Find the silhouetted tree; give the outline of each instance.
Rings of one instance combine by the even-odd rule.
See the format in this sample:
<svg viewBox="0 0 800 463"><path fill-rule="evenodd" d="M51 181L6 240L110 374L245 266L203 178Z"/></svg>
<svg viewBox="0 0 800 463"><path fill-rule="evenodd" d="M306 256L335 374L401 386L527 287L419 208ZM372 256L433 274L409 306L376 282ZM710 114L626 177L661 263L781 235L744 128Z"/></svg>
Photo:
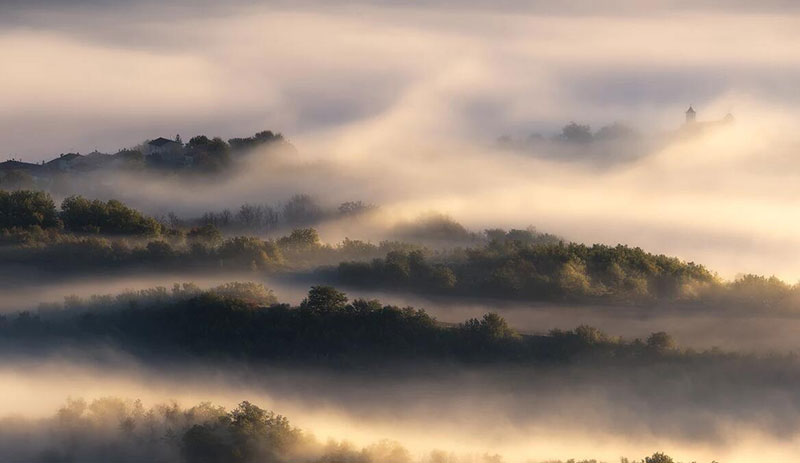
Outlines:
<svg viewBox="0 0 800 463"><path fill-rule="evenodd" d="M320 207L310 196L303 194L294 195L283 207L283 216L285 221L291 225L304 225L311 224L321 219L323 214Z"/></svg>
<svg viewBox="0 0 800 463"><path fill-rule="evenodd" d="M345 293L341 292L330 286L312 286L307 298L302 301L301 308L309 310L313 312L324 312L335 311L343 309L347 303L348 299Z"/></svg>
<svg viewBox="0 0 800 463"><path fill-rule="evenodd" d="M562 128L562 131L559 137L562 141L580 143L586 143L591 142L593 138L590 125L582 125L578 124L573 121Z"/></svg>

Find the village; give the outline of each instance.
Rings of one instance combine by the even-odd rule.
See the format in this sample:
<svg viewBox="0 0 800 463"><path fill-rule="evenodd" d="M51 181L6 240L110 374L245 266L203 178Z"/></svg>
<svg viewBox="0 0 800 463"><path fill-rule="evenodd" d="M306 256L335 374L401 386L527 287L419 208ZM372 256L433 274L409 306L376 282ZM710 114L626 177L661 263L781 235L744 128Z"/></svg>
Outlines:
<svg viewBox="0 0 800 463"><path fill-rule="evenodd" d="M235 157L240 156L259 146L275 143L289 144L281 134L267 130L258 133L251 137L230 139L226 142L219 137L211 138L201 135L192 138L188 143L183 143L179 134L173 139L161 137L150 140L132 148L123 149L113 154L103 153L96 150L88 154L72 153L63 153L53 159L39 163L32 163L13 158L0 163L0 188L7 186L47 186L55 177L72 174L78 174L101 170L130 170L153 169L183 172L195 171L200 172L218 172L227 167Z"/></svg>

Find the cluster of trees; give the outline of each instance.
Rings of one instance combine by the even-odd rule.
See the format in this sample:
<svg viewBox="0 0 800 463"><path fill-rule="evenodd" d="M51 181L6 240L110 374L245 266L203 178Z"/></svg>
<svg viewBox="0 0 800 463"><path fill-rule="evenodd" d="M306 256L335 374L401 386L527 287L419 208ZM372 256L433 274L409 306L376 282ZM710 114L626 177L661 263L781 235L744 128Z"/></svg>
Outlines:
<svg viewBox="0 0 800 463"><path fill-rule="evenodd" d="M557 139L561 141L576 143L586 143L598 140L611 140L631 138L638 136L638 133L633 129L625 125L618 123L602 127L601 129L594 133L589 125L579 124L573 121L563 127Z"/></svg>
<svg viewBox="0 0 800 463"><path fill-rule="evenodd" d="M218 136L210 139L204 135L200 135L191 138L184 148L184 154L192 158L192 166L198 169L209 172L216 172L221 171L230 166L232 160L230 146Z"/></svg>
<svg viewBox="0 0 800 463"><path fill-rule="evenodd" d="M307 450L315 456L302 461L324 461L325 448L290 424L287 418L244 401L230 411L207 402L185 409L174 403L158 405L146 410L140 401L128 401L113 397L95 399L90 404L81 399L69 399L53 418L40 423L33 429L16 429L4 425L0 433L0 456L6 461L44 462L63 461L110 461L121 462L166 461L193 463L243 463L295 461ZM31 440L30 436L40 434L47 438Z"/></svg>
<svg viewBox="0 0 800 463"><path fill-rule="evenodd" d="M111 239L103 237L78 237L71 235L57 235L51 242L29 246L6 247L0 249L0 257L4 262L35 267L45 270L94 272L126 268L132 269L142 267L149 270L156 266L161 270L174 269L212 268L234 270L276 270L285 264L282 254L274 241L267 241L252 237L234 237L215 243L208 241L214 237L214 232L204 234L199 230L190 233L186 243L177 243L162 239L139 243L124 239Z"/></svg>
<svg viewBox="0 0 800 463"><path fill-rule="evenodd" d="M39 191L24 190L10 191L0 190L0 229L4 229L37 227L44 228L54 228L60 225L59 216L54 201L49 194Z"/></svg>
<svg viewBox="0 0 800 463"><path fill-rule="evenodd" d="M86 199L80 196L72 196L63 200L59 212L50 194L40 191L20 190L8 192L0 189L0 229L7 231L14 229L25 229L36 227L43 229L64 229L71 232L116 235L135 235L154 236L161 233L162 225L154 219L146 216L116 200L103 201Z"/></svg>
<svg viewBox="0 0 800 463"><path fill-rule="evenodd" d="M106 310L116 310L134 307L139 308L151 308L188 300L208 292L222 298L236 299L249 304L261 306L270 306L278 303L273 291L260 284L252 282L228 282L205 291L193 283L176 283L169 289L161 286L142 290L127 290L118 294L98 294L85 298L73 295L65 297L64 303L42 304L39 309L39 313L50 317L79 312L87 312Z"/></svg>
<svg viewBox="0 0 800 463"><path fill-rule="evenodd" d="M286 142L286 141L282 134L273 132L269 130L256 133L253 137L237 138L232 138L227 141L232 150L237 151L245 151L253 149L266 144L282 142Z"/></svg>
<svg viewBox="0 0 800 463"><path fill-rule="evenodd" d="M6 262L61 268L102 268L154 264L182 267L211 266L242 269L274 269L287 263L294 267L336 263L344 259L375 258L395 249L411 249L415 247L403 243L386 241L377 244L347 239L338 246L322 244L315 229L309 228L295 228L288 236L266 240L250 236L224 237L220 228L230 231L264 231L278 226L278 214L270 207L245 204L235 216L226 211L220 214L207 214L194 224L172 217L170 226L146 216L116 200L103 201L74 196L64 199L59 211L49 193L25 190L8 192L0 190L0 242L22 245L2 249L0 253ZM284 206L281 217L287 225L317 220L322 210L308 195L296 195ZM339 214L354 215L372 208L359 201L341 205Z"/></svg>
<svg viewBox="0 0 800 463"><path fill-rule="evenodd" d="M430 259L420 252L395 252L371 262L341 262L336 272L337 279L344 284L438 291L461 296L480 296L537 300L558 300L612 302L640 302L681 299L695 295L699 288L716 284L716 277L702 266L661 255L649 254L640 249L623 246L587 245L542 240L514 231L506 233L496 230L488 232L491 239L488 245Z"/></svg>
<svg viewBox="0 0 800 463"><path fill-rule="evenodd" d="M421 250L414 250L409 252L401 251L393 251L387 254L385 258L378 258L369 262L357 261L343 262L338 265L336 277L337 281L348 286L363 287L375 287L421 291L444 292L453 291L458 281L453 271L445 264L430 264Z"/></svg>
<svg viewBox="0 0 800 463"><path fill-rule="evenodd" d="M563 238L552 234L540 232L533 227L525 229L512 229L508 231L501 229L487 229L482 232L472 232L450 217L443 214L427 214L409 222L402 222L394 226L389 232L393 238L404 241L421 244L437 249L452 247L483 245L489 243L519 242L525 244L556 244L563 241Z"/></svg>
<svg viewBox="0 0 800 463"><path fill-rule="evenodd" d="M19 245L0 247L0 259L3 263L32 267L61 274L65 271L89 273L114 269L136 269L183 270L200 269L262 271L274 272L312 269L319 265L333 265L343 260L372 259L397 250L412 251L415 246L400 242L384 241L377 244L347 239L336 245L323 244L314 228L295 229L287 235L274 239L263 239L251 236L234 236L226 239L215 227L208 225L194 228L185 233L169 230L169 234L148 238L76 235L60 233L57 229L45 230L37 228L20 233L0 234L0 241L12 242Z"/></svg>
<svg viewBox="0 0 800 463"><path fill-rule="evenodd" d="M559 142L567 144L584 145L596 141L600 142L607 141L629 141L641 138L641 134L635 129L627 125L617 122L601 127L598 131L593 131L590 125L571 121L562 127L560 132L550 137L546 137L538 133L531 134L525 142L534 144L544 142L549 139L555 142ZM506 134L498 139L500 146L513 146L518 143Z"/></svg>
<svg viewBox="0 0 800 463"><path fill-rule="evenodd" d="M59 211L50 195L45 192L28 190L6 191L0 190L0 230L5 236L5 241L12 241L15 236L20 236L19 241L33 241L36 237L45 238L53 235L42 235L41 230L61 230L83 234L146 236L169 235L180 235L183 229L189 237L221 237L220 231L253 232L272 232L281 224L294 227L316 222L333 215L325 210L308 195L295 195L281 208L281 212L267 205L244 204L235 215L228 210L218 213L208 212L195 221L184 221L174 215L170 215L170 227L153 218L148 217L116 200L103 201L86 199L80 196L70 196L63 201ZM344 216L352 216L373 210L374 206L359 201L343 203L336 214Z"/></svg>
<svg viewBox="0 0 800 463"><path fill-rule="evenodd" d="M157 167L174 167L189 168L194 171L210 173L220 172L230 167L236 157L246 154L261 146L276 143L288 143L281 134L267 130L257 133L253 136L242 138L231 138L227 142L219 137L209 137L205 135L198 135L193 137L184 145L179 135L174 139L183 155L191 159L191 164L185 165L180 163L176 164L168 160L161 160L156 156L152 156L142 159ZM142 149L134 150L141 153Z"/></svg>
<svg viewBox="0 0 800 463"><path fill-rule="evenodd" d="M245 156L260 146L275 144L294 149L281 134L266 130L249 137L229 139L226 143L222 138L197 135L184 144L180 136L176 136L162 152L153 152L147 141L135 147L122 149L114 154L94 152L84 156L79 153L65 153L47 163L37 164L20 163L7 168L0 180L0 188L11 190L22 189L33 189L46 186L50 191L59 190L68 185L70 178L84 175L92 171L140 171L150 169L149 174L161 172L171 175L177 173L203 173L212 174L221 172L234 165L236 159ZM60 158L71 160L68 165L61 164ZM75 191L69 188L65 191Z"/></svg>
<svg viewBox="0 0 800 463"><path fill-rule="evenodd" d="M125 462L162 461L192 463L224 463L291 462L314 463L437 463L462 461L451 454L436 449L419 458L412 458L411 453L396 441L384 440L359 448L347 442L331 440L321 443L311 434L294 427L286 417L246 401L229 410L208 402L185 408L173 403L158 404L146 409L140 400L127 400L116 397L105 397L88 402L82 399L70 399L51 417L32 423L17 419L0 423L0 457L5 461L46 462L76 461L87 462ZM624 458L623 463L674 463L673 459L661 452L634 462ZM502 461L498 455L486 455L482 458L469 457L463 460L475 463L489 463ZM564 463L597 463L597 460L569 461Z"/></svg>
<svg viewBox="0 0 800 463"><path fill-rule="evenodd" d="M510 327L503 318L493 313L455 325L441 324L423 310L383 305L376 300L357 299L350 302L345 294L329 286L314 286L298 307L275 303L270 292L242 284L232 284L196 293L193 288L177 287L169 297L162 291L137 298L129 294L113 300L104 297L88 302L69 301L59 310L50 307L35 314L27 312L0 318L0 340L5 347L36 346L55 349L60 344L109 343L129 352L141 355L196 355L215 358L231 357L261 361L283 362L288 361L341 364L381 364L389 360L424 362L450 361L465 362L564 362L582 356L609 358L648 358L682 355L666 333L655 333L646 340L623 341L586 326L566 331L553 331L547 335L521 335Z"/></svg>
<svg viewBox="0 0 800 463"><path fill-rule="evenodd" d="M445 244L460 244L473 243L481 239L480 235L469 231L461 224L446 215L438 214L429 214L414 221L399 224L392 230L392 234L398 239L427 244L435 246Z"/></svg>
<svg viewBox="0 0 800 463"><path fill-rule="evenodd" d="M80 196L72 196L67 198L62 202L59 216L66 230L74 232L110 235L132 235L155 236L162 232L162 224L150 217L146 217L138 211L129 207L117 200L109 200L105 202L98 200L90 200Z"/></svg>
<svg viewBox="0 0 800 463"><path fill-rule="evenodd" d="M186 170L209 173L220 172L230 167L237 156L245 155L257 147L275 143L288 143L281 134L267 130L257 133L253 136L242 138L231 138L227 142L219 137L209 137L205 135L196 135L184 144L180 136L176 136L177 149L185 156L192 160L190 164L176 163L168 159L162 159L157 156L145 156L141 153L146 152L146 146L121 151L114 156L125 160L125 167L132 168L150 166L158 168L173 168L177 167Z"/></svg>
<svg viewBox="0 0 800 463"><path fill-rule="evenodd" d="M628 162L636 159L647 153L658 149L670 142L670 137L663 135L645 136L635 129L620 123L603 126L598 131L586 124L571 122L551 136L534 133L526 137L514 137L507 135L498 138L497 143L499 148L512 150L521 153L563 161L576 161L587 162L598 167L606 167L622 162Z"/></svg>
<svg viewBox="0 0 800 463"><path fill-rule="evenodd" d="M378 207L374 205L365 203L361 201L352 201L343 203L335 210L331 210L324 207L308 194L296 194L283 204L276 205L245 203L235 212L228 209L206 212L198 218L189 220L183 220L173 214L169 217L172 227L184 227L212 225L225 232L269 234L282 227L305 227L327 220L348 217L350 218L373 211Z"/></svg>
<svg viewBox="0 0 800 463"><path fill-rule="evenodd" d="M747 311L796 312L800 306L800 284L788 284L778 278L747 274L725 282L701 265L621 245L614 246L565 243L550 235L538 235L523 231L487 230L488 244L447 253L432 253L419 250L393 250L384 257L366 261L341 262L335 269L320 271L321 275L336 283L348 286L431 293L459 297L485 297L516 300L634 305L648 305L667 304L671 307L704 308Z"/></svg>

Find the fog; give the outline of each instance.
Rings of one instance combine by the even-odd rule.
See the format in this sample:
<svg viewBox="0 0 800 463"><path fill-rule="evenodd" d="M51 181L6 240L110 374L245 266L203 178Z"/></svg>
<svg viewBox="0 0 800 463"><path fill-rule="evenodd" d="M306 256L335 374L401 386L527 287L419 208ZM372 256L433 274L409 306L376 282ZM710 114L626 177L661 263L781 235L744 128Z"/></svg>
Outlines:
<svg viewBox="0 0 800 463"><path fill-rule="evenodd" d="M0 57L15 64L0 79L3 152L28 161L47 159L63 151L114 151L157 136L195 135L243 136L265 128L284 131L300 153L257 157L233 179L188 186L166 179L101 177L95 196L118 196L155 214L234 206L246 201L281 202L296 193L309 193L331 203L360 199L381 205L386 220L406 219L431 210L447 213L474 229L532 225L579 242L625 243L699 262L729 278L747 272L777 275L794 282L800 271L792 258L800 249L794 230L798 112L794 87L798 74L796 11L736 9L724 13L712 6L689 8L665 2L651 15L610 7L606 13L582 4L570 12L525 8L513 2L493 13L481 8L366 6L333 7L241 4L227 9L210 9L208 18L180 8L167 18L145 3L135 6L21 8L0 37ZM648 138L669 141L645 144L627 163L616 164L612 149L606 162L564 162L548 152L506 152L493 143L501 135L555 134L570 120L591 124L595 130L619 120L638 129ZM688 139L673 137L690 102L699 110L698 120L716 120L733 111L737 124ZM341 239L341 229L324 230L323 239Z"/></svg>
<svg viewBox="0 0 800 463"><path fill-rule="evenodd" d="M309 194L326 209L357 200L379 206L371 214L315 223L323 242L336 244L346 237L376 242L392 238L397 226L434 212L446 214L472 231L533 227L580 243L624 244L702 264L727 280L744 273L776 275L792 283L800 278L798 215L800 145L797 82L800 77L800 12L793 2L652 1L574 2L357 2L281 1L185 2L11 1L0 1L0 81L0 156L38 163L68 152L115 152L164 135L242 137L267 129L283 133L293 146L264 147L238 160L231 171L205 177L99 171L76 177L53 192L57 201L74 192L93 198L116 198L159 218L173 212L186 219L249 202L279 206L295 194ZM52 416L67 397L141 399L148 405L175 400L188 407L206 399L230 407L245 399L288 416L293 423L322 439L345 439L363 446L389 437L421 458L435 448L464 455L502 454L504 461L543 461L548 459L642 457L660 449L683 461L793 461L800 448L796 360L786 353L800 349L800 318L788 313L758 315L686 308L596 307L447 299L348 289L348 297L378 298L385 304L423 308L443 322L456 323L496 311L521 333L539 334L586 324L632 340L665 330L683 347L757 353L764 356L711 364L610 366L581 363L556 368L454 367L411 372L389 365L375 371L339 371L200 363L196 358L178 366L148 363L111 349L66 351L43 359L5 352L0 373L0 417L19 416L31 423ZM263 282L283 302L299 304L314 281L306 275L264 277L255 273L150 271L81 277L7 266L0 267L0 313L9 314L76 295L109 294L191 281L205 288L233 280ZM558 136L569 121L591 125L592 133L617 122L635 130L636 139L575 143ZM703 131L684 126L684 110L695 107ZM714 125L730 112L736 121Z"/></svg>
<svg viewBox="0 0 800 463"><path fill-rule="evenodd" d="M258 371L213 366L155 369L147 368L111 353L98 365L80 360L74 353L54 358L30 360L6 359L0 373L3 385L0 406L6 414L32 418L51 416L67 397L90 399L111 396L140 399L147 405L174 400L187 407L206 400L230 407L244 399L288 416L293 424L311 432L319 439L344 439L361 446L387 438L398 441L418 457L435 448L462 455L501 454L505 461L542 461L566 456L596 458L612 461L623 455L640 456L661 449L682 460L746 462L754 458L790 462L797 447L796 393L768 379L730 383L733 366L716 367L691 378L671 377L678 370L671 367L641 368L614 376L585 367L561 371L471 370L438 372L424 371L376 374L268 370Z"/></svg>

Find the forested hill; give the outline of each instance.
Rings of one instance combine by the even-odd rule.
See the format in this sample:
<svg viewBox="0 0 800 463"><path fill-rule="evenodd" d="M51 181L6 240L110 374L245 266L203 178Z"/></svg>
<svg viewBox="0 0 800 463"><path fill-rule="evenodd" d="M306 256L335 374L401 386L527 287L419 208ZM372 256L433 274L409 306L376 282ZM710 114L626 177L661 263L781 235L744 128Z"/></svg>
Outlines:
<svg viewBox="0 0 800 463"><path fill-rule="evenodd" d="M498 228L472 233L447 217L386 230L386 235L402 239L386 239L378 243L348 238L337 244L323 243L315 229L309 226L285 229L282 236L273 228L268 238L254 230L235 228L222 230L205 216L195 220L156 220L116 200L101 201L75 196L66 198L58 208L49 194L38 191L0 192L0 270L5 264L31 268L56 278L68 275L136 271L251 272L255 275L304 275L310 284L321 283L350 287L461 298L481 297L517 301L618 305L650 307L659 306L755 311L800 311L800 288L773 277L745 275L732 281L723 280L701 265L623 245L589 245L566 242L558 237L531 229L505 231ZM281 219L289 228L313 206L308 197L298 195L287 203ZM372 210L361 202L345 203L331 220L342 221L355 220Z"/></svg>
<svg viewBox="0 0 800 463"><path fill-rule="evenodd" d="M539 336L520 335L494 312L456 325L439 323L423 310L384 305L375 300L357 299L351 302L344 293L326 285L313 287L304 301L297 307L277 303L271 292L256 284L232 283L204 291L192 285L176 286L171 292L161 289L81 300L72 297L65 306L47 307L34 314L27 312L0 317L0 348L7 353L21 349L45 350L86 346L107 345L145 358L195 356L220 359L232 358L263 362L379 365L389 361L480 363L559 363L586 356L598 358L649 359L688 355L677 348L667 333L655 333L645 340L626 341L585 326L569 331L555 331Z"/></svg>

